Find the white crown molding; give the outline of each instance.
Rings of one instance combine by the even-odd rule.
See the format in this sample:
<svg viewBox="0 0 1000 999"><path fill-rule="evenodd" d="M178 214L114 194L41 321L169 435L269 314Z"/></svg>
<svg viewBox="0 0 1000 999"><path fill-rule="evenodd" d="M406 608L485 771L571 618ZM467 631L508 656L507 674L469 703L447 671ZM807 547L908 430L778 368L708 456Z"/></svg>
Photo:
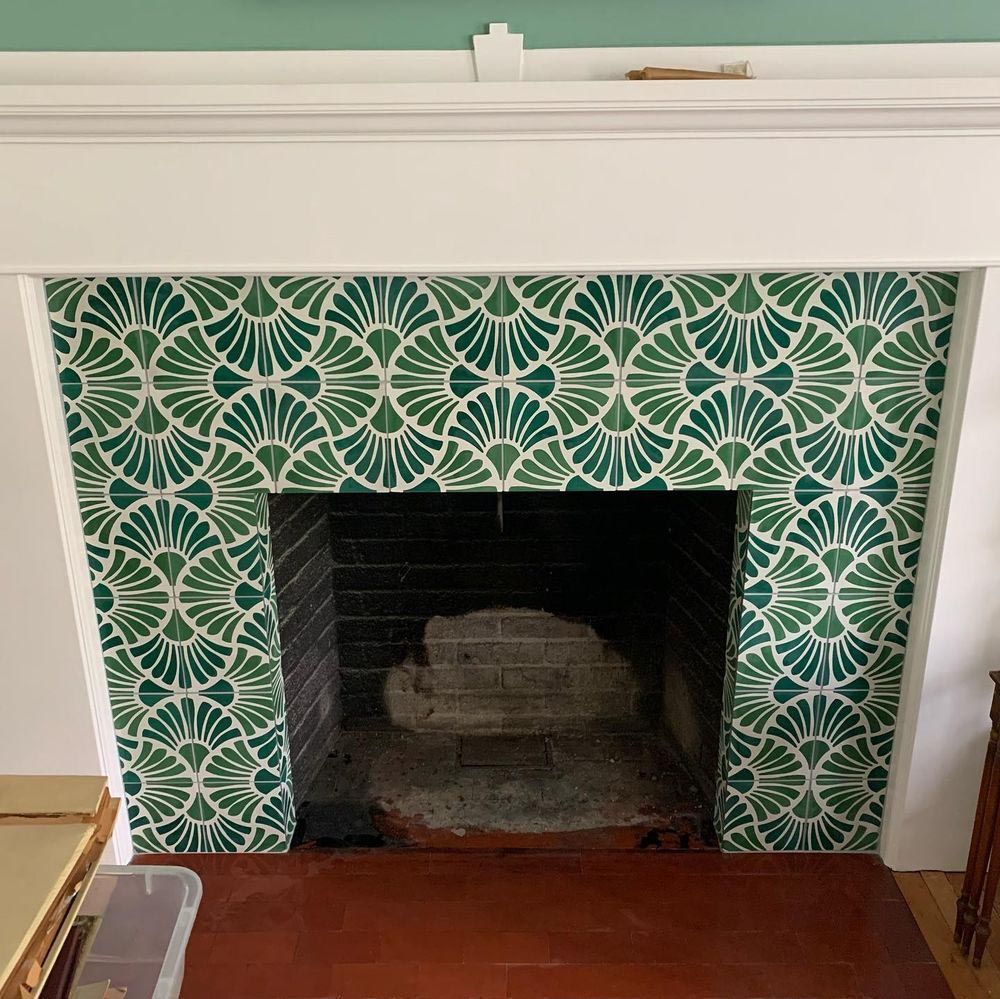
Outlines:
<svg viewBox="0 0 1000 999"><path fill-rule="evenodd" d="M525 50L521 82L475 82L476 65L471 52L185 53L0 53L0 141L253 140L315 140L463 138L706 137L844 135L1000 135L1000 43L935 45ZM620 78L625 69L656 63L711 68L749 58L760 78L750 81L627 82Z"/></svg>
<svg viewBox="0 0 1000 999"><path fill-rule="evenodd" d="M64 140L98 142L145 139L273 140L474 139L624 138L645 136L711 137L841 135L1000 135L1000 79L944 79L940 80L841 80L717 82L602 82L431 84L240 85L0 86L0 141Z"/></svg>

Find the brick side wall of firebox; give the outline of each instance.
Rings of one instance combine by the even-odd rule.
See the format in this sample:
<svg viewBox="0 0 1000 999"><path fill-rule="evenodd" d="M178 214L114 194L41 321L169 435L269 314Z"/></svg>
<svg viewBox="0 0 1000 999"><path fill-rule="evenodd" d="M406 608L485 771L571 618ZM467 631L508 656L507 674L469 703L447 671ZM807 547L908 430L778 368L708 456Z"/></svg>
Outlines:
<svg viewBox="0 0 1000 999"><path fill-rule="evenodd" d="M326 496L286 494L269 497L274 576L278 608L278 623L292 769L296 779L294 786L297 801L305 795L339 734L341 720L340 677L337 660L335 598L329 516Z"/></svg>
<svg viewBox="0 0 1000 999"><path fill-rule="evenodd" d="M663 671L662 726L690 759L692 775L705 779L701 790L710 795L712 791L721 720L720 701L725 665L728 608L730 596L730 576L726 570L733 553L735 504L721 502L716 494L688 493L674 494L670 522L666 525L668 552L667 561L674 584L669 587L666 612L667 634Z"/></svg>

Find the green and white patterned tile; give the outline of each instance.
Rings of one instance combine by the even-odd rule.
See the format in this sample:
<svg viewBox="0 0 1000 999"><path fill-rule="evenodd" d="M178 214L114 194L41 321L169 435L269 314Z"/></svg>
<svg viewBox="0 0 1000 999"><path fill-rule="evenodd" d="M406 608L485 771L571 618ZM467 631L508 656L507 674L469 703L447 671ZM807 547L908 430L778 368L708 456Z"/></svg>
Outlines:
<svg viewBox="0 0 1000 999"><path fill-rule="evenodd" d="M730 738L727 772L733 776L748 754L747 746L767 737L783 734L787 741L789 732L801 731L804 724L808 733L810 726L801 717L807 715L814 698L821 690L822 669L807 671L801 669L801 661L794 646L782 643L769 642L739 653L733 688L732 724L739 735L737 739ZM807 753L801 759L807 770L812 764ZM820 648L820 656L825 656L825 648Z"/></svg>
<svg viewBox="0 0 1000 999"><path fill-rule="evenodd" d="M504 443L503 433L509 396L500 383L480 381L437 386L427 383L388 386L386 407L390 447L385 473L385 483L394 491L499 491L502 487L505 464L509 459Z"/></svg>
<svg viewBox="0 0 1000 999"><path fill-rule="evenodd" d="M725 785L724 817L721 826L721 844L724 852L798 851L810 849L809 827L818 809L808 783L790 779L771 783L744 781L730 782Z"/></svg>
<svg viewBox="0 0 1000 999"><path fill-rule="evenodd" d="M747 712L745 721L739 702L734 709L734 720L728 756L727 796L723 843L726 850L770 849L787 850L808 849L807 824L815 815L810 792L810 734L814 726L814 706L818 694L810 691L784 700L776 709L757 714Z"/></svg>
<svg viewBox="0 0 1000 999"><path fill-rule="evenodd" d="M438 370L447 363L450 382L498 381L519 362L521 345L508 334L505 311L507 307L505 280L491 275L438 276L420 278L398 276L383 278L382 322L385 332L384 354L386 375L393 381L409 376L426 374L429 367Z"/></svg>
<svg viewBox="0 0 1000 999"><path fill-rule="evenodd" d="M829 850L870 851L877 847L891 752L892 729L871 731L865 714L850 700L832 692L826 692L820 699L815 739L816 751L813 778L814 793L825 815L830 839L822 848Z"/></svg>
<svg viewBox="0 0 1000 999"><path fill-rule="evenodd" d="M213 490L234 490L268 489L273 487L275 420L274 395L265 383L243 379L223 384L176 383L168 386L154 385L150 388L151 423L155 431L162 472L163 492L178 492L190 488L194 482L207 482Z"/></svg>
<svg viewBox="0 0 1000 999"><path fill-rule="evenodd" d="M380 481L381 488L404 491L500 490L503 474L502 372L514 361L525 363L520 351L530 349L532 341L510 340L504 280L485 275L453 278L389 278L384 295L387 338L387 385L382 419L385 449Z"/></svg>
<svg viewBox="0 0 1000 999"><path fill-rule="evenodd" d="M838 514L842 524L838 586L839 590L895 585L894 581L905 581L911 588L916 572L926 493L892 493L885 491L872 491L867 493L848 493L840 498Z"/></svg>
<svg viewBox="0 0 1000 999"><path fill-rule="evenodd" d="M248 783L220 784L202 788L197 813L197 828L202 850L212 852L284 852L289 848L295 821L290 785L281 781L271 782L262 779Z"/></svg>
<svg viewBox="0 0 1000 999"><path fill-rule="evenodd" d="M95 576L97 608L137 844L143 850L269 850L286 848L291 826L291 788L264 490L357 490L739 488L741 517L725 674L718 819L725 849L870 849L877 832L936 430L955 287L953 274L859 274L254 277L60 279L47 284L81 509Z"/></svg>
<svg viewBox="0 0 1000 999"><path fill-rule="evenodd" d="M734 716L739 659L740 628L743 611L747 561L751 524L751 494L741 492L736 499L736 518L730 580L730 592L727 613L727 629L725 651L725 666L723 678L721 722L720 728L717 772L720 781L724 780L728 772L728 748L729 736Z"/></svg>
<svg viewBox="0 0 1000 999"><path fill-rule="evenodd" d="M625 351L623 326L626 307L623 301L623 276L607 274L577 275L538 277L514 277L514 294L523 301L530 301L534 309L545 309L553 317L559 317L561 330L586 337L604 362L610 357L616 379L620 371ZM551 341L555 345L563 344L561 335Z"/></svg>
<svg viewBox="0 0 1000 999"><path fill-rule="evenodd" d="M155 657L171 614L170 574L171 570L170 553L166 547L155 500L145 500L126 511L107 533L107 543L89 542L87 546L88 563L93 583L98 629L106 656L116 649L130 649L137 655Z"/></svg>
<svg viewBox="0 0 1000 999"><path fill-rule="evenodd" d="M897 545L900 556L912 576L915 570L923 528L928 495L925 489L876 488L851 492L846 495L863 500L879 512L885 519ZM890 476L883 481L883 485L899 482Z"/></svg>
<svg viewBox="0 0 1000 999"><path fill-rule="evenodd" d="M873 382L865 380L860 387L848 485L854 489L879 488L885 477L891 476L900 480L910 489L925 490L929 487L931 470L940 420L941 402L940 390L933 394L915 383Z"/></svg>
<svg viewBox="0 0 1000 999"><path fill-rule="evenodd" d="M745 342L741 371L745 379L778 382L797 381L817 382L832 386L851 382L859 375L868 339L866 332L866 288L862 274L834 272L760 273L749 277L746 294L747 312Z"/></svg>
<svg viewBox="0 0 1000 999"><path fill-rule="evenodd" d="M162 483L162 474L156 434L156 420L148 386L136 372L109 381L91 380L67 364L60 369L60 388L77 493L125 496L157 491Z"/></svg>
<svg viewBox="0 0 1000 999"><path fill-rule="evenodd" d="M104 454L99 445L91 441L78 446L70 446L78 501L85 538L91 544L107 546L123 517L157 493L151 483L145 485L121 476L118 469L112 463L112 457Z"/></svg>
<svg viewBox="0 0 1000 999"><path fill-rule="evenodd" d="M283 722L271 721L268 725L248 734L231 713L200 699L194 721L195 738L199 745L199 781L203 789L215 787L286 783L291 779L288 770L287 740Z"/></svg>
<svg viewBox="0 0 1000 999"><path fill-rule="evenodd" d="M860 580L869 585L865 587L852 585L850 580L836 595L833 604L834 623L826 684L835 684L860 673L887 647L901 651L905 648L912 608L913 592L912 580L904 577L891 580L886 586L881 578L877 587L859 573Z"/></svg>
<svg viewBox="0 0 1000 999"><path fill-rule="evenodd" d="M952 326L957 289L957 275L931 272L871 272L864 275L867 291L871 348L865 357L864 374L867 381L924 380L930 384L943 380Z"/></svg>
<svg viewBox="0 0 1000 999"><path fill-rule="evenodd" d="M623 414L616 383L564 384L550 385L540 381L529 381L525 384L505 384L503 388L503 464L506 488L544 490L617 489L621 482L619 441Z"/></svg>
<svg viewBox="0 0 1000 999"><path fill-rule="evenodd" d="M235 784L274 788L289 783L279 645L267 534L266 497L260 493L254 519L244 522L242 536L229 543L211 529L211 521L184 501L173 497L161 501L168 507L171 535L187 545L177 559L174 638L187 682L191 762L197 774L201 796L188 831L192 843L214 844L202 849L279 849L280 845L262 811L252 821L245 804L227 814L211 785Z"/></svg>
<svg viewBox="0 0 1000 999"><path fill-rule="evenodd" d="M737 713L743 701L761 697L780 703L778 696L772 698L766 678L770 677L791 698L821 685L827 659L834 583L840 555L837 497L829 494L810 494L793 518L775 517L768 497L754 496L751 525L745 550L735 703Z"/></svg>
<svg viewBox="0 0 1000 999"><path fill-rule="evenodd" d="M383 285L375 277L367 275L321 276L276 277L268 279L267 290L288 318L284 324L285 336L271 341L268 377L270 382L339 383L369 387L384 377L384 346L388 339L384 333L382 314Z"/></svg>
<svg viewBox="0 0 1000 999"><path fill-rule="evenodd" d="M864 654L856 657L852 661L840 660L841 669L831 670L823 691L829 699L838 699L860 715L859 723L864 725L869 735L880 738L893 730L899 701L905 653L905 633L896 632L879 639L870 638L865 644Z"/></svg>
<svg viewBox="0 0 1000 999"><path fill-rule="evenodd" d="M269 436L269 456L277 491L385 491L393 441L400 429L389 408L385 386L380 382L362 385L333 382L317 385L294 382L269 385L264 394Z"/></svg>
<svg viewBox="0 0 1000 999"><path fill-rule="evenodd" d="M791 788L783 786L739 784L728 784L722 843L724 852L796 851L819 852L847 849L866 852L874 850L867 829L858 831L848 823L832 808L816 785Z"/></svg>
<svg viewBox="0 0 1000 999"><path fill-rule="evenodd" d="M196 320L185 297L168 279L157 277L52 278L46 285L58 364L62 378L76 378L96 382L119 381L136 377L144 379L152 356L163 339Z"/></svg>
<svg viewBox="0 0 1000 999"><path fill-rule="evenodd" d="M745 321L745 303L749 280L735 274L643 274L621 276L622 318L622 375L635 388L683 382L713 382L739 378Z"/></svg>
<svg viewBox="0 0 1000 999"><path fill-rule="evenodd" d="M851 797L856 800L858 786L866 781L872 789L864 803L870 812L848 806L842 799L847 768L843 756L853 756L861 746L856 720L827 694L817 692L793 702L794 710L778 716L780 735L762 740L744 770L732 765L727 786L728 795L724 844L726 850L870 850L868 814L881 803L878 795L884 792L881 769L866 770L864 782L850 773ZM736 728L734 743L738 744L743 733Z"/></svg>
<svg viewBox="0 0 1000 999"><path fill-rule="evenodd" d="M151 704L141 717L130 719L127 730L120 727L117 715L116 725L126 801L135 848L146 853L170 842L184 824L197 799L198 786L191 750L190 710L184 695L172 695Z"/></svg>
<svg viewBox="0 0 1000 999"><path fill-rule="evenodd" d="M181 625L221 644L243 647L264 655L271 653L267 621L273 585L269 568L266 526L266 497L262 494L256 509L264 508L263 519L244 525L246 531L228 543L217 533L209 520L175 497L163 499L169 513L172 541L177 557L174 581L174 592Z"/></svg>
<svg viewBox="0 0 1000 999"><path fill-rule="evenodd" d="M584 388L609 389L619 376L621 344L616 302L607 300L609 287L617 278L588 278L571 275L517 276L504 280L504 293L507 336L511 344L511 365L503 376L510 384L543 386L547 395L577 391L585 395Z"/></svg>
<svg viewBox="0 0 1000 999"><path fill-rule="evenodd" d="M183 663L191 702L198 709L222 711L246 739L274 729L277 709L283 704L283 695L280 663L269 655L248 647L235 647L214 640L211 636L190 629L184 634ZM261 622L258 615L257 623L268 631L266 622Z"/></svg>
<svg viewBox="0 0 1000 999"><path fill-rule="evenodd" d="M465 358L456 345L456 338L449 338L442 323L436 323L426 328L418 330L397 344L389 359L389 366L386 377L393 386L401 388L454 391L460 394L465 385L477 386L501 380L501 376L491 370L481 371L466 365Z"/></svg>
<svg viewBox="0 0 1000 999"><path fill-rule="evenodd" d="M894 332L893 336L879 343L868 359L863 376L868 383L904 385L915 383L920 384L929 395L940 395L943 388L951 330L950 314L943 329L935 330L929 320L918 321Z"/></svg>
<svg viewBox="0 0 1000 999"><path fill-rule="evenodd" d="M834 384L799 379L795 381L762 380L745 382L740 385L733 449L733 488L789 488L799 492L841 488L850 482L858 418L858 388L856 383Z"/></svg>
<svg viewBox="0 0 1000 999"><path fill-rule="evenodd" d="M741 390L737 382L697 382L651 387L635 387L627 377L623 383L620 423L621 489L729 488L735 456L735 437Z"/></svg>
<svg viewBox="0 0 1000 999"><path fill-rule="evenodd" d="M177 279L171 283L171 299L186 306L179 314L184 320L156 329L156 346L149 359L149 371L153 385L162 386L190 383L262 382L275 372L299 363L310 350L317 331L317 324L283 302L273 283L282 279L262 277L207 277L198 279Z"/></svg>

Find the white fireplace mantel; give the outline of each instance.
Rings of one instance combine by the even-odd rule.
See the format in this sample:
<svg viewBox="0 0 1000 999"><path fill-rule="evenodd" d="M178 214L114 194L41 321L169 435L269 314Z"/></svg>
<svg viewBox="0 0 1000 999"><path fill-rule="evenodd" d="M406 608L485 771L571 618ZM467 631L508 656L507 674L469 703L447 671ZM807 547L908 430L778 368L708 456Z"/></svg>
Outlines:
<svg viewBox="0 0 1000 999"><path fill-rule="evenodd" d="M644 269L935 268L963 270L962 299L918 583L882 853L892 866L954 869L963 863L987 721L990 669L1000 642L996 570L1000 562L1000 450L994 446L1000 373L1000 44L793 48L525 50L519 82L476 83L472 53L3 53L0 60L0 327L9 345L0 374L0 403L21 434L0 439L0 462L10 486L0 502L0 546L16 569L0 573L0 659L32 665L0 692L0 770L106 768L120 785L99 647L41 294L41 276L62 273L639 271ZM619 79L626 69L649 65L709 67L749 58L760 78L752 81L637 83ZM120 827L117 855L128 856L128 835ZM45 752L31 749L43 732Z"/></svg>
<svg viewBox="0 0 1000 999"><path fill-rule="evenodd" d="M668 138L761 138L937 136L994 136L1000 133L1000 79L996 78L934 79L687 81L564 81L484 83L287 83L279 87L248 84L0 85L0 137L4 142L49 140L92 143L165 140L258 142L337 141L514 140Z"/></svg>

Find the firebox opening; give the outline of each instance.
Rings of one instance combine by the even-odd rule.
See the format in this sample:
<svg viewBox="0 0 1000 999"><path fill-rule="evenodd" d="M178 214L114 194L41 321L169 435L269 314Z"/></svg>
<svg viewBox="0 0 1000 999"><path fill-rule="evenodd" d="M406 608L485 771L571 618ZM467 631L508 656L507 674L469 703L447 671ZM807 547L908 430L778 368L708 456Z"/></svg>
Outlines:
<svg viewBox="0 0 1000 999"><path fill-rule="evenodd" d="M711 842L736 503L735 492L277 495L270 498L270 519L299 840L322 845L495 845L694 846Z"/></svg>

